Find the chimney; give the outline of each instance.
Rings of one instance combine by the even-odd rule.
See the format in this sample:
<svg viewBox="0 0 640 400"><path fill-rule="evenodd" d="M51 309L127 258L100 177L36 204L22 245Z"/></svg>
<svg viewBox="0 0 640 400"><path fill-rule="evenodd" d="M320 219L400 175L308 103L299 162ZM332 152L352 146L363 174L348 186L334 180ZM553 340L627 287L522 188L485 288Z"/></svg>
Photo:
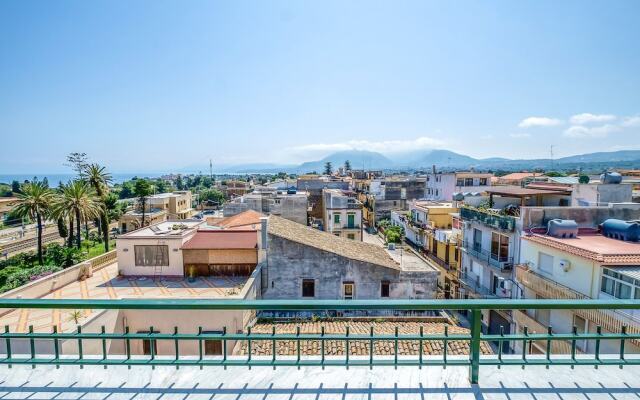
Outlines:
<svg viewBox="0 0 640 400"><path fill-rule="evenodd" d="M261 229L261 248L265 250L268 248L268 217L260 217Z"/></svg>

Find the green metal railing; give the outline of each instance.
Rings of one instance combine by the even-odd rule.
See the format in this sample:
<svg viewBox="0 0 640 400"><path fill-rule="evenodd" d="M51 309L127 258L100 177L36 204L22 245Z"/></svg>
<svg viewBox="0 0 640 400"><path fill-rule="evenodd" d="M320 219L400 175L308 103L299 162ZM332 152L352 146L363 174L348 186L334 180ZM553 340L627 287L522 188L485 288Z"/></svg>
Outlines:
<svg viewBox="0 0 640 400"><path fill-rule="evenodd" d="M340 310L470 310L471 328L469 334L449 334L446 328L442 334L424 334L422 328L418 334L399 334L397 328L394 334L376 334L372 328L369 334L350 334L348 327L343 334L309 333L279 333L254 333L249 326L244 333L205 333L200 326L195 333L179 333L177 326L171 333L155 331L153 327L149 327L148 333L131 333L126 326L124 332L108 333L102 326L99 332L84 332L80 326L73 332L59 332L55 326L50 333L35 332L31 326L27 332L11 332L7 326L0 336L0 345L4 344L5 353L0 364L23 364L35 366L39 364L59 365L135 365L208 366L319 366L411 366L468 366L471 383L477 383L480 365L520 365L524 368L528 365L591 365L597 367L601 365L640 365L640 358L629 357L624 345L630 340L640 339L640 334L629 334L623 326L620 332L604 333L598 326L595 333L579 333L574 326L572 333L557 333L549 326L547 333L529 333L527 326L522 333L508 334L503 330L498 334L482 334L482 310L546 309L565 310L588 309L640 309L640 300L370 300L335 301L263 300L105 300L0 299L0 309L55 309L156 310L224 310L315 311ZM518 342L522 344L522 354L517 357L504 357L501 344L496 355L481 355L481 344L483 342ZM467 341L469 345L469 357L450 357L446 344L453 341ZM294 357L278 358L276 348L277 341L295 341L297 350ZM252 344L257 341L270 341L273 349L271 357L252 357ZM243 357L231 357L227 352L228 341L246 341L249 353ZM327 340L345 342L345 356L327 358L325 347ZM207 340L222 341L222 355L214 357L203 357L203 343ZM302 341L318 341L320 345L320 357L302 357L300 347ZM398 344L404 341L418 342L419 353L415 356L398 356ZM373 356L374 342L393 342L393 357ZM369 343L369 354L367 358L351 356L349 344L356 341ZM151 354L141 357L132 354L131 343L134 339L148 341ZM442 356L437 358L423 354L424 342L440 342L444 344ZM533 341L547 341L546 354L542 357L530 357L527 344ZM173 341L175 353L168 357L155 354L156 341ZM558 340L571 342L571 352L567 355L551 354L551 342ZM83 343L89 340L101 341L101 356L87 356L83 351ZM595 341L595 352L587 356L577 356L577 342L583 340ZM106 341L123 340L125 354L119 355L108 354ZM187 341L197 342L198 353L192 356L181 354L180 345ZM599 349L603 340L619 342L616 353L604 355ZM51 356L36 353L36 342L50 341L53 348ZM62 354L60 341L71 341L77 344L77 355ZM28 341L28 354L17 355L12 349L15 340Z"/></svg>

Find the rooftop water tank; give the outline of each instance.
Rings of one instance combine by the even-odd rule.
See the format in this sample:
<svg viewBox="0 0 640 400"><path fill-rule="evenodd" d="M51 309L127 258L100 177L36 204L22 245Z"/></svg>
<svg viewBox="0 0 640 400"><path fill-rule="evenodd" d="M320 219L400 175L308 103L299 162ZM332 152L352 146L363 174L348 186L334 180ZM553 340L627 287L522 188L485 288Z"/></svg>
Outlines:
<svg viewBox="0 0 640 400"><path fill-rule="evenodd" d="M601 183L606 184L620 184L622 181L622 177L619 173L615 172L604 172L604 173L600 175L600 179Z"/></svg>
<svg viewBox="0 0 640 400"><path fill-rule="evenodd" d="M625 241L631 241L635 242L640 240L640 223L634 221L630 222L617 219L606 219L600 226L601 231L604 236Z"/></svg>
<svg viewBox="0 0 640 400"><path fill-rule="evenodd" d="M453 194L453 200L456 201L463 201L465 196L464 195L464 194L460 192L456 192L454 193Z"/></svg>
<svg viewBox="0 0 640 400"><path fill-rule="evenodd" d="M577 223L573 220L552 219L548 223L548 235L559 238L574 238L578 236L578 227Z"/></svg>

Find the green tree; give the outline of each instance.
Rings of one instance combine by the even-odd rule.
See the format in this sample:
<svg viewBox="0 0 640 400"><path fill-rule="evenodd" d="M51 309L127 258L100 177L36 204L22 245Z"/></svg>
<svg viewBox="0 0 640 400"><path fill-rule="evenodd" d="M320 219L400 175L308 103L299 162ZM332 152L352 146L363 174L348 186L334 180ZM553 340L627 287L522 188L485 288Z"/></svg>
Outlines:
<svg viewBox="0 0 640 400"><path fill-rule="evenodd" d="M138 179L135 183L134 190L134 194L137 198L137 205L140 210L142 214L141 227L145 227L145 219L146 207L149 197L151 193L151 189L150 185L148 181L144 179Z"/></svg>
<svg viewBox="0 0 640 400"><path fill-rule="evenodd" d="M184 190L184 184L181 175L177 175L176 179L175 180L175 184L177 189L180 190Z"/></svg>
<svg viewBox="0 0 640 400"><path fill-rule="evenodd" d="M590 181L590 179L588 175L580 175L579 178L579 183L582 184L588 184Z"/></svg>
<svg viewBox="0 0 640 400"><path fill-rule="evenodd" d="M214 201L220 204L224 203L224 193L221 191L217 189L207 189L200 192L199 197L201 202L204 201L210 201L208 200Z"/></svg>
<svg viewBox="0 0 640 400"><path fill-rule="evenodd" d="M57 198L54 209L56 213L61 213L63 209L67 209L74 217L76 224L76 247L81 249L81 226L83 221L87 222L99 216L102 210L100 200L88 183L82 180L75 180L62 187L62 192Z"/></svg>
<svg viewBox="0 0 640 400"><path fill-rule="evenodd" d="M20 193L20 184L17 180L13 180L11 184L11 189L14 194L16 194Z"/></svg>
<svg viewBox="0 0 640 400"><path fill-rule="evenodd" d="M107 216L106 199L109 192L109 186L112 182L112 178L111 174L107 172L105 167L99 165L94 163L94 164L87 165L83 172L83 178L93 189L100 202L100 212L99 216L100 224L100 230L102 234L105 252L109 252L109 221Z"/></svg>
<svg viewBox="0 0 640 400"><path fill-rule="evenodd" d="M86 153L72 152L67 157L67 161L66 166L70 167L77 173L78 177L82 177L83 173L89 164L88 163L88 157Z"/></svg>
<svg viewBox="0 0 640 400"><path fill-rule="evenodd" d="M329 161L327 161L324 166L324 174L327 175L331 175L333 171L332 163Z"/></svg>
<svg viewBox="0 0 640 400"><path fill-rule="evenodd" d="M351 171L351 165L349 160L346 160L344 163L344 168L346 172Z"/></svg>
<svg viewBox="0 0 640 400"><path fill-rule="evenodd" d="M43 264L42 249L42 240L43 222L50 213L54 198L53 192L42 182L36 181L22 185L20 193L17 196L20 201L14 208L16 215L23 217L28 217L36 221L37 227L37 251L39 264Z"/></svg>

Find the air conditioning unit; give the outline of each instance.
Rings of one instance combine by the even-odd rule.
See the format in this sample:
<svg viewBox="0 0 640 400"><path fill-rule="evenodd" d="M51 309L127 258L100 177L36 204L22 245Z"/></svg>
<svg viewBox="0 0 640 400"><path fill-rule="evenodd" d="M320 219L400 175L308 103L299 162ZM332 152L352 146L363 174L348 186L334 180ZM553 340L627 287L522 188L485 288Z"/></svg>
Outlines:
<svg viewBox="0 0 640 400"><path fill-rule="evenodd" d="M571 269L571 263L570 261L565 259L561 259L559 262L559 265L562 270L566 273L567 272Z"/></svg>

